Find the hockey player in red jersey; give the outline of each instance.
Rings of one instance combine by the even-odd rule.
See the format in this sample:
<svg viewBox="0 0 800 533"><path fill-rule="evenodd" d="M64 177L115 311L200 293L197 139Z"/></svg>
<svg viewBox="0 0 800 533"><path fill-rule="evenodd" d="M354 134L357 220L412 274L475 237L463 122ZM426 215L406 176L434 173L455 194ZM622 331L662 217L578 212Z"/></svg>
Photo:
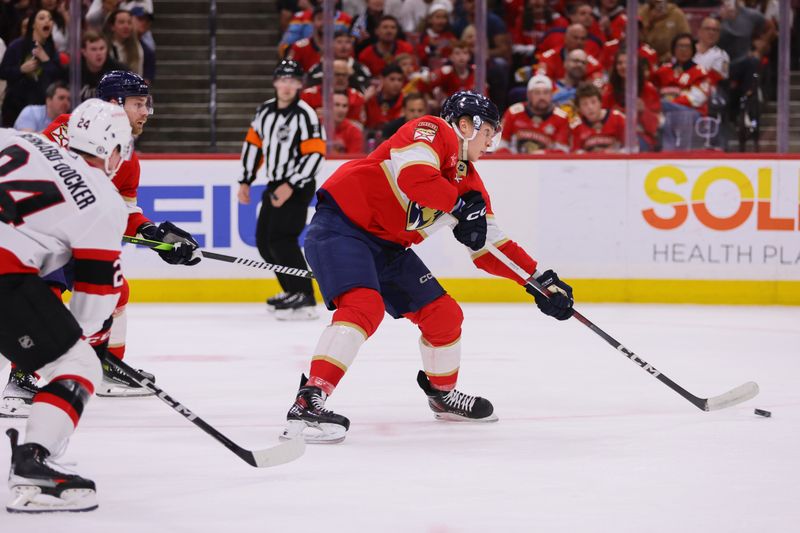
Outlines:
<svg viewBox="0 0 800 533"><path fill-rule="evenodd" d="M93 98L81 104L70 118L70 147L69 152L37 134L0 130L0 310L0 352L25 372L38 372L48 383L35 394L27 423L24 445L18 442L18 430L7 430L12 446L9 486L11 495L6 509L11 512L87 511L97 507L94 482L60 469L49 460L63 453L89 399L103 378L100 361L105 355L111 319L123 286L120 268L121 234L125 226L124 202L109 179L132 152L132 131L125 113L119 107ZM73 260L75 280L68 309L39 276L54 271Z"/></svg>
<svg viewBox="0 0 800 533"><path fill-rule="evenodd" d="M134 236L139 235L149 239L165 241L176 244L176 250L158 253L167 263L194 265L200 261L197 243L189 233L168 222L155 226L135 203L140 177L140 163L134 152L129 160L124 161L113 179L125 203L128 214L124 235ZM142 78L133 72L111 71L102 78L97 89L98 98L121 106L126 113L134 136L141 134L152 108L148 86ZM36 391L36 377L14 369L0 401L0 417L25 417L32 398ZM145 396L153 394L106 364L102 384L97 391L98 396ZM129 295L128 282L123 277L123 287L117 308L114 312L114 323L111 333L109 352L112 356L122 359L125 353L125 344L127 325L126 307ZM70 115L60 115L42 133L60 145L65 147L69 140L67 128ZM50 273L45 279L55 290L66 291L71 284L71 269L68 264L64 269Z"/></svg>
<svg viewBox="0 0 800 533"><path fill-rule="evenodd" d="M555 293L551 300L534 294L540 310L563 321L572 315L572 289L552 271L538 273L535 262L518 244L506 237L496 222L487 191L473 164L492 148L501 120L497 108L487 97L468 91L457 92L444 102L441 118L428 115L409 121L367 157L343 164L318 191L318 205L305 239L305 251L327 306L335 311L330 325L323 331L312 358L309 377L303 376L296 400L288 414L284 438L303 434L308 442L340 442L349 427L349 419L324 408L325 402L354 360L360 346L375 332L386 311L394 318L406 317L422 331L419 343L424 370L418 373L418 382L428 397L429 404L438 419L486 422L497 420L491 403L483 398L466 394L455 389L460 365L462 311L410 247L455 219L454 237L470 249L475 265L495 275L525 283L488 251L488 241Z"/></svg>

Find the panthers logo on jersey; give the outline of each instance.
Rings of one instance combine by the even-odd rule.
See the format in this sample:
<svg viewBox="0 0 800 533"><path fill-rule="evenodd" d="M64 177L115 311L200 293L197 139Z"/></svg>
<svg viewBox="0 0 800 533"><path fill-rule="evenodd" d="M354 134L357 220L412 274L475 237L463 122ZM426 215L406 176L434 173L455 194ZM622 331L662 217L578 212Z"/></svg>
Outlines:
<svg viewBox="0 0 800 533"><path fill-rule="evenodd" d="M68 126L67 122L60 125L60 126L53 130L51 134L53 139L58 145L62 147L66 147L68 143L67 126Z"/></svg>
<svg viewBox="0 0 800 533"><path fill-rule="evenodd" d="M442 211L422 206L421 206L415 202L409 202L407 210L407 216L406 231L415 231L424 229L430 227L443 213Z"/></svg>

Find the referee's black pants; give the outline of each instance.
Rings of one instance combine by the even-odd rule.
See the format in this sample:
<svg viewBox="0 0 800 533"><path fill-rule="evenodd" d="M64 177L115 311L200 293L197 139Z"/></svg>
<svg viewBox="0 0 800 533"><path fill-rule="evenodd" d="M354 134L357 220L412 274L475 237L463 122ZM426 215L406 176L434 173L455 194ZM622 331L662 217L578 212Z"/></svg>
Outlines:
<svg viewBox="0 0 800 533"><path fill-rule="evenodd" d="M298 243L298 238L305 226L309 205L315 193L315 185L313 181L300 188L295 190L289 199L280 207L273 207L269 198L274 186L268 186L263 195L256 230L256 243L260 254L266 262L308 270L307 265ZM276 273L277 278L283 291L289 293L300 292L313 295L312 283L310 279Z"/></svg>

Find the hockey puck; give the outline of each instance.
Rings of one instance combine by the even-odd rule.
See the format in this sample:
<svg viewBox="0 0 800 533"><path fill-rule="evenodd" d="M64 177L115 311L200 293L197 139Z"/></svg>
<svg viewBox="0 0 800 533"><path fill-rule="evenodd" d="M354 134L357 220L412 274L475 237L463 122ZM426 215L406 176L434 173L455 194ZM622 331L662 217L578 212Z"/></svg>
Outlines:
<svg viewBox="0 0 800 533"><path fill-rule="evenodd" d="M759 409L755 409L754 412L757 415L764 417L771 417L771 412L766 410Z"/></svg>

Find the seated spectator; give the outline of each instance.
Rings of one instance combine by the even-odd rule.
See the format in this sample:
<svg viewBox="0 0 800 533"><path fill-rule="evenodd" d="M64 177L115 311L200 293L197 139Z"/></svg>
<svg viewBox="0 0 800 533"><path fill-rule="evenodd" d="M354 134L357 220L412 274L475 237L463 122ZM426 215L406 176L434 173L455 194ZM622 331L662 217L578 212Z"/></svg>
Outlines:
<svg viewBox="0 0 800 533"><path fill-rule="evenodd" d="M665 120L663 134L663 150L684 150L691 149L695 121L706 114L710 89L707 71L692 61L696 51L693 39L689 33L676 35L672 43L673 61L658 68L651 76L651 80L660 92Z"/></svg>
<svg viewBox="0 0 800 533"><path fill-rule="evenodd" d="M396 64L392 63L383 68L380 79L380 89L366 101L366 128L377 131L384 124L402 115L402 107L403 103L402 92L404 77L402 70Z"/></svg>
<svg viewBox="0 0 800 533"><path fill-rule="evenodd" d="M455 42L449 57L449 63L432 71L427 80L423 80L419 85L420 92L433 94L436 101L442 101L459 90L474 90L475 82L475 66L471 61L471 55L467 44L462 41Z"/></svg>
<svg viewBox="0 0 800 533"><path fill-rule="evenodd" d="M381 73L386 66L396 60L397 55L404 53L414 54L413 47L407 42L398 38L398 24L395 18L387 15L381 18L376 29L376 33L377 39L375 43L368 46L359 54L358 59L362 63L373 73Z"/></svg>
<svg viewBox="0 0 800 533"><path fill-rule="evenodd" d="M637 84L638 96L636 104L637 114L636 126L640 152L650 152L656 150L659 130L664 119L661 110L661 102L658 90L646 77L646 65L642 62L637 62L638 80ZM602 102L604 108L624 112L625 110L627 54L623 51L618 53L611 72L609 82L603 89Z"/></svg>
<svg viewBox="0 0 800 533"><path fill-rule="evenodd" d="M363 12L354 19L351 26L351 32L355 39L355 49L358 55L369 46L375 44L379 39L378 32L378 28L383 20L388 14L384 12L384 0L366 0L366 4ZM404 35L396 18L392 17L396 25L395 35L402 38ZM372 70L377 74L381 70Z"/></svg>
<svg viewBox="0 0 800 533"><path fill-rule="evenodd" d="M349 82L350 86L364 93L369 86L372 78L372 74L366 66L354 59L353 38L348 32L342 31L338 31L334 34L333 51L334 59L346 60L352 72ZM317 85L322 83L323 73L323 63L319 62L308 71L307 82L309 86Z"/></svg>
<svg viewBox="0 0 800 533"><path fill-rule="evenodd" d="M421 93L407 93L403 99L403 107L401 116L387 123L382 130L382 138L387 139L393 135L402 125L411 120L424 116L427 112L426 99Z"/></svg>
<svg viewBox="0 0 800 533"><path fill-rule="evenodd" d="M149 48L154 54L156 49L156 44L152 32L152 23L154 19L152 12L147 11L141 7L135 7L130 11L133 18L134 28L140 40L140 42L144 48Z"/></svg>
<svg viewBox="0 0 800 533"><path fill-rule="evenodd" d="M593 9L593 14L598 23L603 36L602 40L606 42L610 40L616 39L620 40L624 38L627 22L626 8L620 4L620 0L599 0L598 5Z"/></svg>
<svg viewBox="0 0 800 533"><path fill-rule="evenodd" d="M313 6L302 11L295 13L290 22L279 44L279 55L285 55L289 47L296 42L302 39L310 38L314 32L314 26L313 21L316 9L318 9L315 1ZM352 22L352 18L338 6L334 13L334 31L348 31Z"/></svg>
<svg viewBox="0 0 800 533"><path fill-rule="evenodd" d="M424 85L430 80L431 71L426 67L418 67L415 56L408 54L399 54L396 58L395 63L402 69L404 76L404 85L402 91L403 95L411 93L420 92L425 89Z"/></svg>
<svg viewBox="0 0 800 533"><path fill-rule="evenodd" d="M519 102L509 107L503 115L500 148L499 152L508 152L520 154L538 154L568 151L570 127L567 114L553 105L553 83L546 75L536 75L530 79L527 85L527 103Z"/></svg>
<svg viewBox="0 0 800 533"><path fill-rule="evenodd" d="M333 115L335 126L335 134L331 146L331 153L342 154L360 154L364 152L364 145L362 127L360 124L349 119L349 103L348 94L344 91L335 91L333 97ZM316 108L319 116L322 108ZM320 122L324 118L320 116Z"/></svg>
<svg viewBox="0 0 800 533"><path fill-rule="evenodd" d="M639 15L642 21L642 39L656 51L660 61L669 61L671 56L671 44L676 35L690 32L688 23L682 10L674 4L665 0L648 0L646 5L639 6Z"/></svg>
<svg viewBox="0 0 800 533"><path fill-rule="evenodd" d="M107 73L114 70L127 70L124 66L110 57L108 51L108 45L106 41L102 36L91 30L88 30L83 33L81 40L81 76L82 84L80 95L81 102L87 99L95 97L96 88L101 78Z"/></svg>
<svg viewBox="0 0 800 533"><path fill-rule="evenodd" d="M144 52L133 27L132 18L130 12L122 10L115 10L108 18L104 26L104 33L111 46L109 51L111 56L118 62L124 65L126 69L144 77Z"/></svg>
<svg viewBox="0 0 800 533"><path fill-rule="evenodd" d="M323 44L323 33L324 17L323 8L320 6L313 9L312 22L313 31L311 36L299 40L293 43L289 48L285 58L294 60L303 68L304 72L308 72L316 65L320 63L321 57L321 51Z"/></svg>
<svg viewBox="0 0 800 533"><path fill-rule="evenodd" d="M110 15L119 8L120 0L93 0L84 18L86 25L86 29L99 33L103 33L104 24Z"/></svg>
<svg viewBox="0 0 800 533"><path fill-rule="evenodd" d="M333 68L334 72L333 83L334 92L345 94L348 98L348 113L347 118L357 122L363 126L365 119L364 109L365 103L365 97L361 92L349 86L349 80L351 71L347 61L339 59L334 61ZM315 85L302 91L301 98L313 108L321 108L323 104L322 85Z"/></svg>
<svg viewBox="0 0 800 533"><path fill-rule="evenodd" d="M393 15L398 21L402 30L407 33L418 32L429 12L429 8L433 1L439 2L443 2L449 5L450 13L452 10L452 2L449 0L386 0L383 12L387 15Z"/></svg>
<svg viewBox="0 0 800 533"><path fill-rule="evenodd" d="M556 90L552 98L553 103L566 113L570 119L577 114L577 105L575 101L575 96L577 89L582 83L590 81L587 76L587 70L588 56L583 50L578 49L570 51L565 62L564 74L562 78L556 80L555 85Z"/></svg>
<svg viewBox="0 0 800 533"><path fill-rule="evenodd" d="M417 48L417 52L420 65L436 69L443 61L449 57L452 50L451 46L457 39L450 29L449 24L449 17L452 7L447 1L435 0L430 6L425 29Z"/></svg>
<svg viewBox="0 0 800 533"><path fill-rule="evenodd" d="M709 75L710 81L715 84L728 78L730 61L728 54L718 46L720 37L721 25L720 21L713 17L707 17L702 21L699 33L699 38L696 44L696 53L692 60L698 65L706 69Z"/></svg>
<svg viewBox="0 0 800 533"><path fill-rule="evenodd" d="M536 72L557 80L563 78L565 74L564 63L568 54L574 50L581 50L586 52L586 78L592 80L605 77L602 66L596 57L587 52L582 44L585 42L586 31L584 27L578 24L574 24L568 28L564 44L560 48L550 49L541 54L539 63L536 66Z"/></svg>
<svg viewBox="0 0 800 533"><path fill-rule="evenodd" d="M61 65L52 37L53 21L49 11L39 10L27 26L25 35L16 39L10 43L0 64L0 78L8 82L2 106L2 126L11 127L24 107L33 104L44 104L47 87L54 82L66 80L66 71Z"/></svg>
<svg viewBox="0 0 800 533"><path fill-rule="evenodd" d="M52 32L53 39L57 50L62 53L67 51L68 40L69 8L68 2L64 0L34 0L32 3L32 12L36 12L42 9L47 10L51 15L54 24Z"/></svg>
<svg viewBox="0 0 800 533"><path fill-rule="evenodd" d="M44 105L29 105L25 107L17 118L14 124L14 128L21 131L40 132L46 128L53 120L62 114L68 113L71 107L70 98L70 94L64 83L59 81L51 84L46 91L46 99Z"/></svg>
<svg viewBox="0 0 800 533"><path fill-rule="evenodd" d="M514 45L514 52L524 52L523 47L531 47L525 55L532 55L533 49L539 45L544 35L551 31L561 28L566 28L569 24L568 20L550 7L547 0L527 0L521 12L512 21L509 25Z"/></svg>
<svg viewBox="0 0 800 533"><path fill-rule="evenodd" d="M304 11L313 7L311 0L279 0L277 3L277 7L280 19L280 33L282 37L287 30L292 19L295 13Z"/></svg>
<svg viewBox="0 0 800 533"><path fill-rule="evenodd" d="M597 35L602 34L591 13L591 6L587 3L581 2L576 4L571 4L574 10L569 26L553 29L544 36L539 44L539 50L557 49L564 45L567 39L580 40L579 47L595 58L599 58L602 52L604 41ZM584 32L576 32L577 27L584 28Z"/></svg>
<svg viewBox="0 0 800 533"><path fill-rule="evenodd" d="M625 115L619 111L603 108L600 90L594 85L590 83L585 83L577 89L575 98L579 113L570 123L572 152L579 153L618 152L624 147L625 139Z"/></svg>
<svg viewBox="0 0 800 533"><path fill-rule="evenodd" d="M623 35L623 39L613 39L604 43L603 54L600 60L602 66L605 71L610 72L614 67L617 55L621 51L626 52L626 42ZM654 49L640 40L638 54L639 61L644 63L647 77L655 71L658 65L658 55Z"/></svg>

